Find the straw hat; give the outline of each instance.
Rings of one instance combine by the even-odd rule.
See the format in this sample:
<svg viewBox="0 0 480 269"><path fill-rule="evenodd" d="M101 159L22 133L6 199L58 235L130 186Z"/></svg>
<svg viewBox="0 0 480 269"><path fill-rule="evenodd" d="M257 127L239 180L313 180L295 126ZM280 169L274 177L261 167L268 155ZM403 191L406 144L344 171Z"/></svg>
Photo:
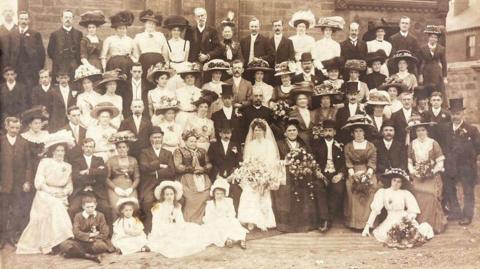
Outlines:
<svg viewBox="0 0 480 269"><path fill-rule="evenodd" d="M78 82L86 78L87 78L94 82L97 81L102 78L102 74L100 70L92 66L90 66L82 64L75 70L74 81Z"/></svg>
<svg viewBox="0 0 480 269"><path fill-rule="evenodd" d="M193 63L188 62L183 65L180 70L177 70L177 74L179 74L184 80L185 76L190 74L196 76L194 77L199 77L201 74L201 66L197 63Z"/></svg>
<svg viewBox="0 0 480 269"><path fill-rule="evenodd" d="M420 115L416 114L412 114L407 124L406 130L414 129L421 126L426 127L430 127L436 125L436 122L427 122L425 118L424 118Z"/></svg>
<svg viewBox="0 0 480 269"><path fill-rule="evenodd" d="M134 205L134 210L138 209L139 208L139 204L138 200L134 197L124 197L126 198L121 198L117 201L116 206L117 210L120 212L120 210L124 204L129 203Z"/></svg>
<svg viewBox="0 0 480 269"><path fill-rule="evenodd" d="M259 71L264 71L269 72L273 71L272 67L271 69L268 62L262 59L257 59L259 60L253 60L252 62L248 63L246 71L254 72Z"/></svg>
<svg viewBox="0 0 480 269"><path fill-rule="evenodd" d="M120 112L119 109L110 102L103 102L99 103L94 107L90 113L91 117L97 119L100 113L104 111L108 111L111 115L111 118L113 118L119 115Z"/></svg>
<svg viewBox="0 0 480 269"><path fill-rule="evenodd" d="M75 144L75 139L72 132L68 130L61 130L54 133L49 134L46 138L45 143L44 141L45 149L48 149L56 145L61 144L66 144L70 148L74 146Z"/></svg>
<svg viewBox="0 0 480 269"><path fill-rule="evenodd" d="M400 60L406 60L409 65L412 64L416 63L418 60L417 58L413 56L411 52L408 50L398 50L392 57L391 59L394 63L396 66Z"/></svg>
<svg viewBox="0 0 480 269"><path fill-rule="evenodd" d="M181 183L177 181L165 180L164 180L156 187L154 191L154 195L157 200L160 200L160 196L164 188L169 187L173 188L175 190L176 194L176 200L180 200L182 198L183 194L183 188Z"/></svg>
<svg viewBox="0 0 480 269"><path fill-rule="evenodd" d="M375 128L373 124L371 119L368 116L360 114L358 114L352 116L348 118L347 123L340 129L351 131L356 128L361 128L365 131L368 132L366 131L374 130Z"/></svg>
<svg viewBox="0 0 480 269"><path fill-rule="evenodd" d="M175 98L171 98L167 96L162 96L159 103L155 106L154 111L155 109L155 113L163 114L167 112L169 110L173 110L176 112L180 109L179 106L179 101Z"/></svg>
<svg viewBox="0 0 480 269"><path fill-rule="evenodd" d="M225 191L225 196L229 196L229 192L230 184L223 178L217 178L210 188L210 196L214 197L214 193L215 189L221 189Z"/></svg>
<svg viewBox="0 0 480 269"><path fill-rule="evenodd" d="M128 77L124 74L120 74L121 70L120 69L117 69L113 70L104 72L102 76L102 80L101 80L95 84L95 89L101 93L102 94L104 93L105 89L105 85L109 82L113 81L125 83L127 78Z"/></svg>
<svg viewBox="0 0 480 269"><path fill-rule="evenodd" d="M339 16L333 16L329 17L323 17L319 18L318 23L314 26L317 28L322 28L322 30L327 27L331 28L333 32L340 31L338 30L343 30L345 24L345 20L341 17Z"/></svg>
<svg viewBox="0 0 480 269"><path fill-rule="evenodd" d="M382 174L382 178L387 179L397 178L401 178L402 180L402 187L405 187L405 184L410 181L410 180L409 176L407 172L400 168L391 168L385 170L384 174ZM387 183L387 187L389 187L391 183L391 181L389 182L385 182Z"/></svg>
<svg viewBox="0 0 480 269"><path fill-rule="evenodd" d="M172 70L170 69L165 65L161 64L156 64L158 65L153 65L148 69L146 79L151 82L156 84L155 79L157 79L162 75L165 74L170 78L170 77Z"/></svg>
<svg viewBox="0 0 480 269"><path fill-rule="evenodd" d="M390 105L390 98L389 94L385 91L373 90L371 90L369 94L369 100L367 101L367 105L381 105L383 106Z"/></svg>
<svg viewBox="0 0 480 269"><path fill-rule="evenodd" d="M296 66L295 62L287 61L285 61L275 65L275 72L274 76L277 77L285 75L294 75L295 73Z"/></svg>

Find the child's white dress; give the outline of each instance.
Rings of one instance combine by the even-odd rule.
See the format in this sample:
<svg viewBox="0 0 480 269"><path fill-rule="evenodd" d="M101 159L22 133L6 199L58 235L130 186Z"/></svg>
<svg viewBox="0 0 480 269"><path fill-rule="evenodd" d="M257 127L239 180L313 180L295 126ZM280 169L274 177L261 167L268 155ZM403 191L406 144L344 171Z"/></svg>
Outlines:
<svg viewBox="0 0 480 269"><path fill-rule="evenodd" d="M207 200L204 219L204 228L206 229L206 233L211 236L215 245L219 247L223 247L227 239L234 240L234 241L245 240L247 231L244 227L242 227L236 216L232 198L226 198L220 202L216 202L212 200L208 201Z"/></svg>
<svg viewBox="0 0 480 269"><path fill-rule="evenodd" d="M143 247L147 245L147 240L146 235L143 231L144 227L142 222L138 218L134 217L127 218L123 217L119 217L113 224L113 233L111 241L116 248L120 249L123 255L128 255L136 252L140 252ZM129 235L127 232L129 230L142 230L141 234L136 236Z"/></svg>

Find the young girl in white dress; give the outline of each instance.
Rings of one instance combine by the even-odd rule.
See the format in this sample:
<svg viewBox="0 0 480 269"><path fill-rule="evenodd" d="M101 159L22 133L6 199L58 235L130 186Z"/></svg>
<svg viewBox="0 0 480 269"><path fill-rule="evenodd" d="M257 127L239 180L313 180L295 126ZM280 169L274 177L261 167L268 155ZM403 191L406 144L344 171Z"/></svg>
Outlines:
<svg viewBox="0 0 480 269"><path fill-rule="evenodd" d="M111 241L114 246L124 255L131 254L137 252L149 252L150 250L146 243L148 243L144 229L143 222L133 215L138 208L138 199L131 197L127 198L118 199L117 205L118 211L122 214L113 224L113 233Z"/></svg>
<svg viewBox="0 0 480 269"><path fill-rule="evenodd" d="M159 202L151 208L152 216L152 230L148 237L148 246L153 252L157 252L168 258L178 258L194 254L203 250L212 243L207 234L201 226L195 223L185 222L180 203L177 201L181 199L183 191L181 183L177 181L170 181L166 180L161 182L155 189L154 193L155 197Z"/></svg>
<svg viewBox="0 0 480 269"><path fill-rule="evenodd" d="M230 248L232 247L234 241L238 241L242 249L246 249L246 234L248 232L240 223L236 217L236 213L234 207L232 198L228 198L230 185L224 178L218 178L211 187L210 191L210 195L214 199L207 201L206 206L205 215L203 219L204 223L204 228L208 230L208 231L214 239L214 244L219 247L223 247L226 246Z"/></svg>

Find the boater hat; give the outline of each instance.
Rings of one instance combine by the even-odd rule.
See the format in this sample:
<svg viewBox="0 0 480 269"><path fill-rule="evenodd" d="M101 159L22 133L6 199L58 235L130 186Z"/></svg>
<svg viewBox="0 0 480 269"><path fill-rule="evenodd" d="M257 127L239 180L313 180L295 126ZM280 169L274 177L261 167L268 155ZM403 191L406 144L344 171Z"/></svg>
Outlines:
<svg viewBox="0 0 480 269"><path fill-rule="evenodd" d="M183 194L183 188L181 183L177 181L164 180L156 187L154 191L154 195L157 200L160 200L160 196L164 188L169 187L173 188L175 190L176 194L176 200L180 200L182 198Z"/></svg>
<svg viewBox="0 0 480 269"><path fill-rule="evenodd" d="M339 16L333 16L329 17L323 17L319 18L317 25L314 26L317 28L321 28L322 30L327 27L331 28L333 32L340 31L338 30L343 30L345 24L345 20L341 17Z"/></svg>
<svg viewBox="0 0 480 269"><path fill-rule="evenodd" d="M104 111L108 111L111 115L111 118L113 118L119 115L120 112L118 108L110 102L103 102L99 103L94 107L90 113L91 117L97 119L100 113Z"/></svg>
<svg viewBox="0 0 480 269"><path fill-rule="evenodd" d="M124 197L126 198L121 198L117 201L116 206L117 209L120 213L120 210L123 206L124 204L128 203L133 205L134 206L134 210L137 210L139 208L139 204L137 199L134 197Z"/></svg>

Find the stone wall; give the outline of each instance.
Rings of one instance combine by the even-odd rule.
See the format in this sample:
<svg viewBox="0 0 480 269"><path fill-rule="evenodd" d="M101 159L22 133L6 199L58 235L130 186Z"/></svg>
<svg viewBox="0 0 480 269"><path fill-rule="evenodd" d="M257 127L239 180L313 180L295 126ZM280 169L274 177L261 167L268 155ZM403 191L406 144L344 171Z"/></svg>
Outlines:
<svg viewBox="0 0 480 269"><path fill-rule="evenodd" d="M476 61L469 61L465 62L449 63L448 76L449 83L447 87L447 97L451 98L464 97L464 104L467 109L465 113L468 121L477 125L478 127L480 124L480 114L478 108L480 108L480 60Z"/></svg>
<svg viewBox="0 0 480 269"><path fill-rule="evenodd" d="M469 29L447 33L447 62L457 62L462 61L475 60L480 59L480 28L473 29ZM467 59L467 55L466 51L467 45L467 36L476 34L476 56L472 59Z"/></svg>

